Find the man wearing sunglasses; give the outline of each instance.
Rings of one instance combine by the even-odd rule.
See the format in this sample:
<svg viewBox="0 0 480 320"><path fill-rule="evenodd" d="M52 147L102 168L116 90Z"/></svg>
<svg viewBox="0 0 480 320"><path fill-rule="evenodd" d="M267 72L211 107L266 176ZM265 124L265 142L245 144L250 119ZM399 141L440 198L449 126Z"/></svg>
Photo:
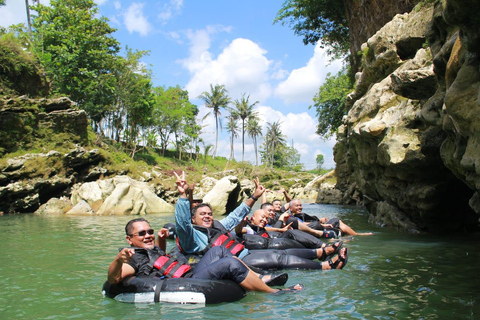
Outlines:
<svg viewBox="0 0 480 320"><path fill-rule="evenodd" d="M224 248L219 247L204 256L192 271L190 265L171 259L165 252L168 229L161 229L158 233L158 237L155 241L155 234L148 221L139 217L128 222L125 228L127 241L131 247L122 249L110 265L108 271L108 282L112 284L118 284L126 278L132 276L146 276L172 278L185 277L200 279L215 280L228 279L234 281L246 290L275 293L280 289L272 289L267 285L252 271L242 262L236 258ZM299 285L291 287L288 291L300 291L304 286ZM283 283L276 283L271 285L283 285L288 277L282 277Z"/></svg>

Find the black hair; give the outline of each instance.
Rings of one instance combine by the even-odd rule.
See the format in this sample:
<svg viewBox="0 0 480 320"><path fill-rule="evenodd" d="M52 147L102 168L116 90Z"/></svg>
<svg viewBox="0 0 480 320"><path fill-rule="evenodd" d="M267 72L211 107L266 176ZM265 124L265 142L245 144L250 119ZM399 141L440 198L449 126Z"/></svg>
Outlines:
<svg viewBox="0 0 480 320"><path fill-rule="evenodd" d="M269 202L268 202L261 204L260 209L263 209L268 206L273 206L273 204Z"/></svg>
<svg viewBox="0 0 480 320"><path fill-rule="evenodd" d="M133 230L133 224L136 222L145 222L149 224L149 223L146 219L142 218L131 219L126 225L125 228L126 235L131 235Z"/></svg>
<svg viewBox="0 0 480 320"><path fill-rule="evenodd" d="M283 202L279 199L274 199L274 201L273 199L271 203L273 204L273 202L280 201L278 202Z"/></svg>
<svg viewBox="0 0 480 320"><path fill-rule="evenodd" d="M196 206L192 209L191 216L192 217L194 217L196 213L196 211L200 208L204 207L208 207L212 212L213 210L210 204L206 203L200 203L200 204Z"/></svg>

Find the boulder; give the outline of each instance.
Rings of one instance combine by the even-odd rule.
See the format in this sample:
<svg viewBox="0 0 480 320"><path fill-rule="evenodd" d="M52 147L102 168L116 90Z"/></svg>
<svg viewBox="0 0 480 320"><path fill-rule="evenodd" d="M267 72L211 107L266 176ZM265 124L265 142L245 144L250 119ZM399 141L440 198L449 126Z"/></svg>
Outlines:
<svg viewBox="0 0 480 320"><path fill-rule="evenodd" d="M242 199L239 199L240 189L241 191L240 184L236 176L226 176L219 180L215 185L203 198L203 202L208 203L212 206L212 208L214 215L222 215L230 213L232 211L241 203Z"/></svg>
<svg viewBox="0 0 480 320"><path fill-rule="evenodd" d="M61 215L67 212L68 211L73 207L71 202L68 198L64 197L60 198L53 198L49 199L46 203L41 205L34 213L40 215Z"/></svg>

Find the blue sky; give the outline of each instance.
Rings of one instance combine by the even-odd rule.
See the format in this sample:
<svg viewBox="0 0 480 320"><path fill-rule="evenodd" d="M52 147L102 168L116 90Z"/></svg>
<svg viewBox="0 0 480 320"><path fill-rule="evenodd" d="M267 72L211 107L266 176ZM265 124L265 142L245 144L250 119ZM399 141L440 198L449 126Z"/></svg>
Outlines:
<svg viewBox="0 0 480 320"><path fill-rule="evenodd" d="M281 128L288 141L300 152L302 162L308 170L314 168L316 155L323 154L325 159L325 167L334 167L332 151L334 140L325 141L315 134L317 122L314 109L307 108L313 103L313 97L329 72L335 74L342 67L339 61L332 62L317 45L304 45L301 38L295 35L289 27L272 23L284 0L253 1L197 0L132 1L128 0L96 0L101 15L109 18L111 26L118 29L114 36L121 44L122 48L128 47L140 50L149 50L151 54L143 59L153 72L153 81L156 86L180 86L188 91L191 102L200 107L199 122L207 112L197 96L209 89L210 84L224 84L232 99L240 99L243 92L250 95L250 102L259 101L256 108L264 128L267 122L281 121ZM25 0L6 0L6 7L0 7L0 25L5 26L26 21ZM207 117L202 123L204 130L202 137L207 143L215 144L214 123L213 117ZM224 129L220 134L217 155L228 157L230 153L228 133ZM245 159L254 163L254 150L251 138L245 137ZM241 161L241 134L235 144L235 158ZM49 0L39 0L43 4L48 4Z"/></svg>

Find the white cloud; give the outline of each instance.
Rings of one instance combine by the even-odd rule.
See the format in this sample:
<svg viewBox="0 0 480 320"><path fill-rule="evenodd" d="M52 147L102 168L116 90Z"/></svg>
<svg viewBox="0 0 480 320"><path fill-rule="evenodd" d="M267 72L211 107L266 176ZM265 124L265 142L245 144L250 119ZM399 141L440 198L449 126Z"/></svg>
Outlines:
<svg viewBox="0 0 480 320"><path fill-rule="evenodd" d="M143 13L143 8L144 4L136 3L132 3L125 13L124 16L124 22L127 29L130 33L137 32L141 34L139 35L146 36L152 29L152 27L148 20Z"/></svg>
<svg viewBox="0 0 480 320"><path fill-rule="evenodd" d="M166 24L166 22L176 15L180 14L183 6L183 0L170 0L169 3L165 3L162 11L158 16L158 17L163 24Z"/></svg>
<svg viewBox="0 0 480 320"><path fill-rule="evenodd" d="M340 70L342 65L341 61L329 62L330 58L325 54L325 50L316 45L314 51L314 55L308 62L306 66L292 71L287 79L279 84L275 89L275 95L281 98L286 104L297 103L311 103L320 86L324 81L328 72L335 74Z"/></svg>
<svg viewBox="0 0 480 320"><path fill-rule="evenodd" d="M292 141L295 149L300 153L301 161L305 166L306 169L314 169L316 165L316 155L320 153L324 155L324 168L334 167L333 154L332 149L336 140L332 139L325 141L315 134L317 123L308 113L304 112L298 114L292 113L285 114L268 106L262 105L255 109L258 113L263 136L257 138L258 150L260 150L263 139L267 129L267 122L272 123L278 121L281 123L280 127L282 132L287 138L287 144L291 147ZM215 124L213 115L211 114L200 123L204 126L202 137L206 144L210 144L215 145ZM219 142L217 155L228 158L230 154L230 137L224 128L219 134ZM245 160L255 164L255 153L252 139L247 135L245 135ZM241 131L239 137L235 139L234 147L235 159L240 162L242 154ZM200 106L198 119L201 120L209 111L204 106Z"/></svg>
<svg viewBox="0 0 480 320"><path fill-rule="evenodd" d="M230 95L233 99L239 99L242 93L250 94L251 101L261 101L269 97L272 93L272 89L269 83L269 72L273 61L266 59L266 51L257 44L248 39L238 38L229 43L216 58L209 50L211 42L210 36L215 33L230 30L217 27L201 30L191 31L187 34L190 41L190 56L186 59L179 61L192 75L185 88L187 89L192 97L197 96L203 92L208 91L210 84L224 84Z"/></svg>

